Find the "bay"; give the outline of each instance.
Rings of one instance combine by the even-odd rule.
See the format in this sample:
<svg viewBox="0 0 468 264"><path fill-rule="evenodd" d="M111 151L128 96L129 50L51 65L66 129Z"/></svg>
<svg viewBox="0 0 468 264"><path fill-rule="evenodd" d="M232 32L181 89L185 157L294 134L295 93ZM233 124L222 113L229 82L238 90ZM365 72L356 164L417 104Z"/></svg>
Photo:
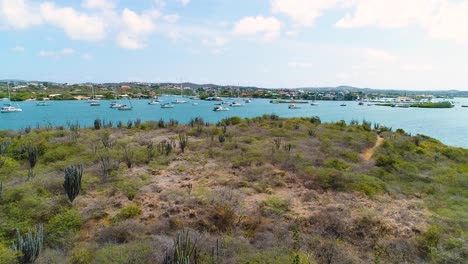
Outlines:
<svg viewBox="0 0 468 264"><path fill-rule="evenodd" d="M157 105L148 105L148 100L132 100L133 111L120 111L109 107L110 101L101 100L101 106L92 107L85 101L51 101L48 106L36 106L36 102L19 102L18 106L24 110L16 113L0 114L0 129L6 130L11 129L15 130L39 126L67 126L67 123L78 121L82 127L89 127L93 125L94 120L98 118L102 120L113 121L114 125L121 120L124 125L130 120L140 119L144 121L164 119L165 120L175 119L181 123L188 123L192 118L201 117L208 122L217 122L224 118L235 116L251 118L267 114L275 114L281 117L304 117L319 116L323 122L335 122L341 120L347 121L356 120L361 122L364 120L394 128L401 128L412 134L423 134L437 139L448 145L468 148L468 108L462 108L461 105L468 105L468 98L455 98L456 107L449 109L395 108L371 105L359 106L357 102L318 101L316 107L309 104L297 104L302 108L296 109L289 109L287 104L271 104L269 99L255 99L241 107L228 107L230 111L216 112L212 111L217 102L183 99L189 102L185 104L175 104L173 108L164 109ZM181 97L170 96L161 96L165 103ZM193 101L199 105L192 105ZM344 103L348 106L339 106Z"/></svg>

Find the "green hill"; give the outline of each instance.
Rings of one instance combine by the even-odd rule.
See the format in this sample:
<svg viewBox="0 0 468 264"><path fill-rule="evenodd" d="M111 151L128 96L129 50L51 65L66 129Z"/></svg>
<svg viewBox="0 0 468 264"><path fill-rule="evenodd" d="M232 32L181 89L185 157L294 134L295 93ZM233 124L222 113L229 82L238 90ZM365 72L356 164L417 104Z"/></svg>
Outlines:
<svg viewBox="0 0 468 264"><path fill-rule="evenodd" d="M251 119L229 118L217 124L207 124L201 118L195 119L188 125L178 125L176 121L134 122L111 124L96 119L94 128L81 129L78 124L55 128L51 127L16 132L0 131L0 263L25 262L26 257L41 263L425 263L466 263L468 256L468 150L446 146L434 139L422 135L410 136L401 129L394 132L384 126L362 122L321 124L319 117L283 119L274 114ZM42 225L44 239L35 240L35 231L30 237L41 250L37 258L26 249L15 251L11 246L22 236ZM83 165L81 188L74 181L79 168L71 165ZM64 185L65 169L69 178Z"/></svg>

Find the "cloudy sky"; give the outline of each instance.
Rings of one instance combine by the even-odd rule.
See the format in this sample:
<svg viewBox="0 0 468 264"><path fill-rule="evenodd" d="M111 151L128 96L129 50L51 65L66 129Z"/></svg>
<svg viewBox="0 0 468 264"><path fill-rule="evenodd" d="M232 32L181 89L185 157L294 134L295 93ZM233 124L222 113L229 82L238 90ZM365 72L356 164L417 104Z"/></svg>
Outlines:
<svg viewBox="0 0 468 264"><path fill-rule="evenodd" d="M148 81L154 82L185 81L208 83L254 85L265 87L290 87L351 85L360 87L410 89L453 89L468 90L468 0L67 0L0 0L0 79L11 78L67 82Z"/></svg>

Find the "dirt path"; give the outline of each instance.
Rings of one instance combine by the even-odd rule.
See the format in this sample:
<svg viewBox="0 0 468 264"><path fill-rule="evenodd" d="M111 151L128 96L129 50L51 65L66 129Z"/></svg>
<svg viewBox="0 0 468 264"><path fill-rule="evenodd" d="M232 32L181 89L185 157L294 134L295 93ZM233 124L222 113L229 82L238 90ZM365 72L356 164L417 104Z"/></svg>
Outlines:
<svg viewBox="0 0 468 264"><path fill-rule="evenodd" d="M365 150L361 155L361 156L364 161L370 161L376 149L382 145L384 140L382 137L378 136L377 139L377 141L373 147Z"/></svg>

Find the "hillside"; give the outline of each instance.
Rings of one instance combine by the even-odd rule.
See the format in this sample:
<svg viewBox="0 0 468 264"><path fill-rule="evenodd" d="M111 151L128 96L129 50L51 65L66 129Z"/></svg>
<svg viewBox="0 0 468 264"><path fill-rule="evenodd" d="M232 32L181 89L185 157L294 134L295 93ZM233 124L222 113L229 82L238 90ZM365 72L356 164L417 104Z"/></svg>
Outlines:
<svg viewBox="0 0 468 264"><path fill-rule="evenodd" d="M410 136L401 129L394 132L380 125L353 121L350 125L343 122L321 124L319 117L283 119L274 114L251 119L230 118L215 124L207 124L199 117L187 125L161 121L143 123L136 121L125 124L104 124L97 119L94 128L80 128L79 124L71 124L67 127L49 127L32 130L0 131L0 263L26 262L21 250L15 252L10 246L18 241L17 228L22 236L36 227L43 227L43 243L37 243L41 249L35 263L331 263L462 263L468 261L468 150L446 146L436 140L422 135ZM79 165L84 166L79 195L74 188L67 196L64 189L64 174L79 171Z"/></svg>

